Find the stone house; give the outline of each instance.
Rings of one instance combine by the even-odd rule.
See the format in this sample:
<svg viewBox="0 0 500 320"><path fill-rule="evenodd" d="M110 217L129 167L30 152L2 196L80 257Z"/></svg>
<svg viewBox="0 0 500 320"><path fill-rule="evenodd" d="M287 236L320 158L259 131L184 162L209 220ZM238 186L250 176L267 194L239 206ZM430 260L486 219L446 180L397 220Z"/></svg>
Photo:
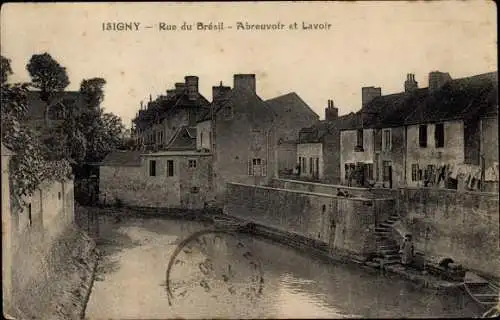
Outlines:
<svg viewBox="0 0 500 320"><path fill-rule="evenodd" d="M291 172L296 165L296 159L297 141L299 137L300 128L309 127L319 122L319 117L295 92L291 92L265 101L274 111L277 115L276 122L278 145L278 168L279 172Z"/></svg>
<svg viewBox="0 0 500 320"><path fill-rule="evenodd" d="M299 142L297 145L297 163L300 169L297 173L300 179L312 180L336 184L340 183L340 129L350 127L355 118L353 113L339 117L338 114L338 108L334 107L333 100L328 100L328 106L325 110L325 120L320 122L313 126L301 129L299 135Z"/></svg>
<svg viewBox="0 0 500 320"><path fill-rule="evenodd" d="M194 76L185 76L185 82L175 84L175 89L171 89L167 90L166 95L162 95L153 101L150 95L150 101L145 105L141 103L141 107L136 117L132 121L133 127L133 137L137 146L143 149L154 151L166 150L168 145L180 129L186 126L191 127L196 127L196 121L198 117L209 109L210 103L199 91L198 77Z"/></svg>
<svg viewBox="0 0 500 320"><path fill-rule="evenodd" d="M134 206L193 209L201 209L213 201L212 156L209 152L200 152L196 150L196 128L182 127L178 131L168 146L166 150L147 153L139 151L119 151L109 154L102 162L100 168L100 183L101 201L110 204L120 202L124 205Z"/></svg>
<svg viewBox="0 0 500 320"><path fill-rule="evenodd" d="M498 73L494 72L453 80L447 78L443 81L434 79L440 74L431 73L429 77L429 85L427 97L419 102L412 113L407 117L405 122L407 133L406 168L407 186L434 186L457 189L481 190L485 191L498 189ZM492 172L493 176L486 177L486 172Z"/></svg>
<svg viewBox="0 0 500 320"><path fill-rule="evenodd" d="M383 96L369 96L370 101L364 101L362 110L357 113L358 119L356 125L341 132L343 184L361 186L379 186L389 188L396 188L402 186L436 186L457 189L457 173L465 171L470 188L473 180L477 182L487 166L494 175L494 167L498 160L498 150L486 147L485 142L489 145L498 145L497 119L498 115L496 72L453 80L448 73L432 72L429 75L429 88L419 88L413 74L409 74L405 83L405 92ZM495 182L487 183L483 173L483 185L495 186ZM479 167L483 163L483 170Z"/></svg>
<svg viewBox="0 0 500 320"><path fill-rule="evenodd" d="M197 129L199 141L196 146L201 149L208 149L213 155L214 182L217 202L223 202L226 182L236 182L260 185L268 183L277 172L277 146L276 112L264 101L257 95L255 74L235 74L233 88L221 85L213 87L213 97L212 108L199 118Z"/></svg>

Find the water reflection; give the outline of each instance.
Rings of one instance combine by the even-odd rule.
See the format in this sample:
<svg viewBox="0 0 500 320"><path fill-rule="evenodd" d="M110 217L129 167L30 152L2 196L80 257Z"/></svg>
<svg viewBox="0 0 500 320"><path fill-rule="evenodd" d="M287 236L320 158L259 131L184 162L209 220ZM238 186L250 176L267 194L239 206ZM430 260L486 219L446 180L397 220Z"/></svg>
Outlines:
<svg viewBox="0 0 500 320"><path fill-rule="evenodd" d="M88 318L287 318L308 318L379 317L383 318L414 317L471 317L479 314L480 310L463 294L451 296L437 295L433 292L420 289L410 283L358 268L340 264L331 264L297 252L289 248L260 239L240 235L234 236L225 234L207 235L190 243L175 259L176 264L172 271L172 281L175 285L175 302L169 307L165 290L165 274L167 264L178 244L193 233L209 226L192 222L146 219L136 219L122 222L105 236L113 237L116 248L110 251L108 259L115 262L115 268L103 276L103 281L95 283L87 310ZM119 246L119 239L131 239L135 246ZM254 263L261 266L261 273L255 268ZM257 294L261 283L262 289L261 294Z"/></svg>

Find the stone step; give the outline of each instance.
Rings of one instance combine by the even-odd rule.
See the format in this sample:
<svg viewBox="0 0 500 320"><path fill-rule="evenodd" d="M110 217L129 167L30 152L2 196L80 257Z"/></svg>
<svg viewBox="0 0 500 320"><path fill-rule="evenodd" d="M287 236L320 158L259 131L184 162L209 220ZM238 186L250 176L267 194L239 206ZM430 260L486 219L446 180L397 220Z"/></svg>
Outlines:
<svg viewBox="0 0 500 320"><path fill-rule="evenodd" d="M394 223L392 223L385 221L387 222L383 222L378 225L378 228L392 229L392 227Z"/></svg>
<svg viewBox="0 0 500 320"><path fill-rule="evenodd" d="M377 249L383 251L395 250L399 252L399 246L397 246L389 244L380 244L382 245L377 245Z"/></svg>
<svg viewBox="0 0 500 320"><path fill-rule="evenodd" d="M399 255L399 250L395 249L382 249L378 251L380 251L384 256L389 255Z"/></svg>

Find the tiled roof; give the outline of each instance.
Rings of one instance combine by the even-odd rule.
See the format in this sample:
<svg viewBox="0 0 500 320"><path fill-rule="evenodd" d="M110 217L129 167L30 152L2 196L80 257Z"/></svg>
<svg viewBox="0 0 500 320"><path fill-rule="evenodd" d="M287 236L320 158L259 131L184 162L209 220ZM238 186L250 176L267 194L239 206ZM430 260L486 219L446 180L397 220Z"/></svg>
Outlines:
<svg viewBox="0 0 500 320"><path fill-rule="evenodd" d="M141 151L113 151L104 158L101 163L101 166L141 166Z"/></svg>
<svg viewBox="0 0 500 320"><path fill-rule="evenodd" d="M177 132L166 147L166 150L173 151L196 150L196 128L188 127L185 126L178 129Z"/></svg>
<svg viewBox="0 0 500 320"><path fill-rule="evenodd" d="M369 102L364 108L356 113L357 120L350 123L345 129L393 127L421 123L425 123L485 116L498 114L498 72L492 72L464 78L452 80L433 92L430 92L428 88L421 88L408 93L404 92L378 97Z"/></svg>
<svg viewBox="0 0 500 320"><path fill-rule="evenodd" d="M446 84L438 90L428 95L427 99L420 100L416 107L413 108L413 112L406 118L406 123L410 124L458 119L463 119L491 114L498 114L498 73L494 72L453 80ZM412 110L411 105L406 106Z"/></svg>
<svg viewBox="0 0 500 320"><path fill-rule="evenodd" d="M322 142L325 135L329 133L333 133L335 131L353 127L360 123L360 117L354 113L350 113L350 114L338 117L336 120L330 121L326 121L324 120L311 127L301 129L299 136L299 143L318 143Z"/></svg>
<svg viewBox="0 0 500 320"><path fill-rule="evenodd" d="M188 108L196 108L209 109L210 102L198 92L196 100L190 100L186 92L182 93L178 93L170 97L163 96L159 99L148 103L146 110L140 110L138 116L132 121L138 124L143 123L149 123L156 120L160 121L170 115L174 110Z"/></svg>
<svg viewBox="0 0 500 320"><path fill-rule="evenodd" d="M271 106L271 107L279 117L285 117L288 113L287 109L292 109L297 112L304 111L318 118L319 120L319 116L294 92L292 92L287 94L270 99L265 101L267 104Z"/></svg>
<svg viewBox="0 0 500 320"><path fill-rule="evenodd" d="M224 95L225 96L220 97L216 102L212 102L211 106L214 110L215 113L218 113L225 105L229 103L233 105L238 105L241 109L249 111L255 114L259 113L266 110L270 116L276 117L277 115L276 111L268 104L259 97L256 93L246 90L238 90L233 88ZM211 113L209 109L198 118L198 122L209 120L211 119Z"/></svg>
<svg viewBox="0 0 500 320"><path fill-rule="evenodd" d="M404 123L406 118L424 101L428 98L428 88L422 88L409 93L404 92L377 97L368 103L363 109L363 121L362 125L365 127L387 127L400 126ZM361 122L357 124L361 127Z"/></svg>

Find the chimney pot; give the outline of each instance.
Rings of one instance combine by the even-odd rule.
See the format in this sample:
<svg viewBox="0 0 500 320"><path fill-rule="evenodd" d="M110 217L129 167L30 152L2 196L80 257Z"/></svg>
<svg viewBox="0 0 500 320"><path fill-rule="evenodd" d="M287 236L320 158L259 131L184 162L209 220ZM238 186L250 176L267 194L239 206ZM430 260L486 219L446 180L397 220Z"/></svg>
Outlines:
<svg viewBox="0 0 500 320"><path fill-rule="evenodd" d="M405 92L410 92L415 90L418 89L418 83L419 82L415 81L415 75L411 73L408 73L407 75L407 79L404 83L404 88Z"/></svg>
<svg viewBox="0 0 500 320"><path fill-rule="evenodd" d="M328 121L332 121L337 119L338 117L338 108L335 108L334 105L334 101L330 99L329 98L327 108L325 108L325 120Z"/></svg>

